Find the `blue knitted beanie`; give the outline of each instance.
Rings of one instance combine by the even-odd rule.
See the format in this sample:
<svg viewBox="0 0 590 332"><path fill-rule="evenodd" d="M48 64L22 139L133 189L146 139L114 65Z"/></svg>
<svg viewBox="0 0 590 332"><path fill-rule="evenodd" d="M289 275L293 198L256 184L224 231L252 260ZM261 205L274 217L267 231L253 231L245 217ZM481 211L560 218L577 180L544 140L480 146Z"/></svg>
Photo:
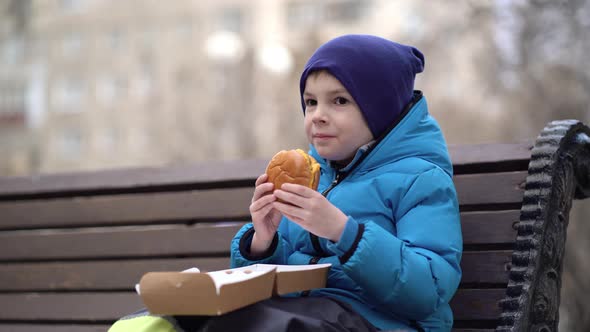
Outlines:
<svg viewBox="0 0 590 332"><path fill-rule="evenodd" d="M423 71L425 62L423 54L416 48L396 43L380 37L368 35L344 35L331 40L319 47L308 61L300 78L300 88L302 108L305 113L305 105L303 97L307 78L313 71L326 70L336 77L347 90L360 108L374 137L378 137L393 123L413 97L415 75Z"/></svg>

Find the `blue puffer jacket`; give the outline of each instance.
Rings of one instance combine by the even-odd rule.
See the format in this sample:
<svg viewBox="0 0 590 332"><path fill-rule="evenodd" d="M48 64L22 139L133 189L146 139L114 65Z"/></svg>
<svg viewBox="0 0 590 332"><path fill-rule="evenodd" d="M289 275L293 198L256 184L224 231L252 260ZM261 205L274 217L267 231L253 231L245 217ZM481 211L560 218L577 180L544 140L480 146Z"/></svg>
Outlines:
<svg viewBox="0 0 590 332"><path fill-rule="evenodd" d="M285 264L308 264L313 257L321 257L317 263L332 263L326 288L311 291L311 296L330 296L348 303L373 324L382 329L414 329L418 325L426 331L450 331L454 319L448 303L458 287L461 276L459 264L462 252L462 241L457 196L452 180L452 167L445 142L438 124L428 113L426 100L422 97L414 105L404 118L365 157L361 148L352 163L361 160L347 176L327 194L327 198L349 217L342 237L337 243L321 238L314 244L309 233L284 217L281 222L278 233L268 255L261 260L247 255L253 231L251 224L245 225L234 238L231 249L231 265L236 267L260 263ZM321 163L322 171L319 189L320 193L328 188L337 175L312 147L310 153Z"/></svg>

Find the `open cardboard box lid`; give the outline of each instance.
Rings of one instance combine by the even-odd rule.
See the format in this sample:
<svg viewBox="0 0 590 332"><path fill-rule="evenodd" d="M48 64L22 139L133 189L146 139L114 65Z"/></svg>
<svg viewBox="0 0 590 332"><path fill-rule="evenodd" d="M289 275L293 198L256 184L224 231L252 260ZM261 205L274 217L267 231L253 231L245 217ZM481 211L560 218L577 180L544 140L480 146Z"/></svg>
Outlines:
<svg viewBox="0 0 590 332"><path fill-rule="evenodd" d="M149 272L142 277L140 283L140 295L144 303L151 314L164 315L220 315L269 298L274 294L279 295L316 288L325 287L330 264L298 266L263 264L257 264L251 266L204 273L166 272Z"/></svg>

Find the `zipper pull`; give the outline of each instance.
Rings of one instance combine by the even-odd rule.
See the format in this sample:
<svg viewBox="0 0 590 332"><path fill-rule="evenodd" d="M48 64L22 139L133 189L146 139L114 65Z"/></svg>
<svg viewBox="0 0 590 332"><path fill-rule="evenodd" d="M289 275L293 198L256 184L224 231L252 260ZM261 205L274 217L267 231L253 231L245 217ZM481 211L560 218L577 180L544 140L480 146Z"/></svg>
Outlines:
<svg viewBox="0 0 590 332"><path fill-rule="evenodd" d="M338 184L342 177L342 173L340 172L339 171L336 175L336 176L333 182L335 185Z"/></svg>
<svg viewBox="0 0 590 332"><path fill-rule="evenodd" d="M337 172L335 178L332 182L329 187L325 189L322 193L323 196L327 196L328 193L340 182L343 177L343 173Z"/></svg>

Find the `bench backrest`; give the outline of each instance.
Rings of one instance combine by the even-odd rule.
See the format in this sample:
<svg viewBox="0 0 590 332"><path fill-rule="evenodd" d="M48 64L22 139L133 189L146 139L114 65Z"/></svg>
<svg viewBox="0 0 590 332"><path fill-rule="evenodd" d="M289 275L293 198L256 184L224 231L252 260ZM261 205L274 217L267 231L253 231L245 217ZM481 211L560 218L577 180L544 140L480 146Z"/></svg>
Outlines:
<svg viewBox="0 0 590 332"><path fill-rule="evenodd" d="M44 323L43 331L102 331L116 319L141 307L141 301L132 288L147 271L179 270L194 266L207 270L228 268L229 243L234 234L249 217L248 211L254 180L265 169L266 161L236 161L177 167L118 170L21 178L0 178L0 331L35 331ZM462 262L463 277L460 289L452 301L457 330L492 329L497 325L500 312L498 301L504 297L526 176L531 144L492 144L487 145L453 146L449 149L456 169L454 179L459 195L465 249Z"/></svg>

